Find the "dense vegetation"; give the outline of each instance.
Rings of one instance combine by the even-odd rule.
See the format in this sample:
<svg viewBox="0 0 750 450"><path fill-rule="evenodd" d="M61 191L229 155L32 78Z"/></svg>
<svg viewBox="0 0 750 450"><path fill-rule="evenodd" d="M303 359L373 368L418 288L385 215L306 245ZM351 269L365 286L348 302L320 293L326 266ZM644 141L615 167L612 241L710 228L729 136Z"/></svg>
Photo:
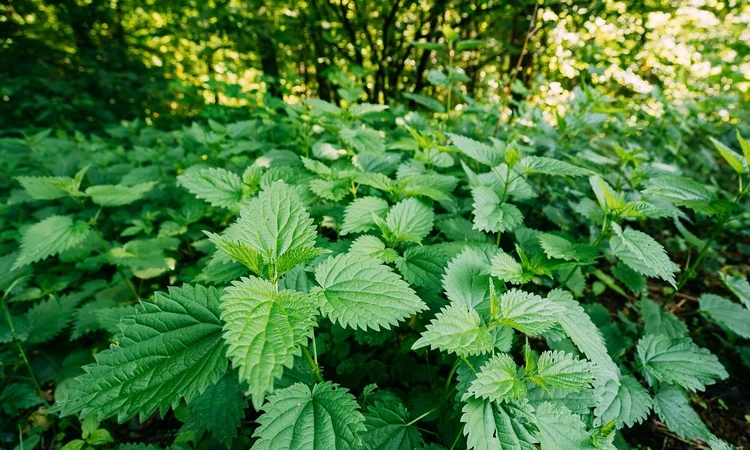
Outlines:
<svg viewBox="0 0 750 450"><path fill-rule="evenodd" d="M586 7L554 2L374 1L234 2L19 0L0 7L0 79L0 449L227 449L511 449L528 450L729 448L750 446L750 342L750 204L750 108L749 6L739 2L593 2Z"/></svg>

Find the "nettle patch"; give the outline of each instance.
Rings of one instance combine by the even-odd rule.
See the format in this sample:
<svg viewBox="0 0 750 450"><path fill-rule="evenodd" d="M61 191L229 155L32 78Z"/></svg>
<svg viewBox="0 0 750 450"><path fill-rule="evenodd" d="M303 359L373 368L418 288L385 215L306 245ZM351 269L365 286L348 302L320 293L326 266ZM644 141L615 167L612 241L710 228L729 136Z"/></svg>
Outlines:
<svg viewBox="0 0 750 450"><path fill-rule="evenodd" d="M33 199L72 198L82 211L51 216L20 230L20 251L11 264L16 270L98 238L102 249L99 264L113 264L137 298L131 276L148 279L165 274L171 263L163 252L179 248L181 239L210 253L194 270L166 280L174 285L120 312L112 345L56 390L54 412L78 417L94 431L104 419L127 420L173 410L182 425L174 440L175 447L212 439L230 446L240 438L254 449L348 448L385 449L612 449L622 445L620 430L642 422L653 413L677 436L704 441L713 449L731 448L711 432L691 406L690 395L730 376L718 357L692 340L687 324L671 313L676 293L695 277L720 231L743 213L739 206L747 193L749 145L738 136L742 155L717 140L714 144L739 181L738 190L728 193L681 175L640 152L618 149L615 166L552 151L541 154L520 137L484 142L436 128L401 125L386 137L366 124L368 116L389 113L378 105L355 105L348 109L311 101L313 118L293 115L298 150L260 150L242 169L236 162L215 168L200 162L184 171L168 188L210 203L211 215L189 202L160 236L109 247L94 219L83 219L89 204L97 211L133 203L164 180L81 187L85 169L72 178L20 177L18 181ZM728 296L706 293L700 297L700 311L733 339L750 338L750 286L744 278L722 273ZM61 297L59 303L41 303L12 321L26 324L24 337L15 328L13 340L40 343L45 329L34 322L41 308L75 308L79 300ZM231 129L215 124L212 131L191 130L208 149L238 155ZM691 251L678 267L663 246L662 223L675 223ZM682 223L695 219L711 224L709 235L698 239ZM595 299L607 288L621 304L614 315ZM146 223L132 225L123 234L145 233ZM326 130L318 140L311 139L314 125ZM83 437L74 446L94 445ZM650 297L648 283L661 293Z"/></svg>

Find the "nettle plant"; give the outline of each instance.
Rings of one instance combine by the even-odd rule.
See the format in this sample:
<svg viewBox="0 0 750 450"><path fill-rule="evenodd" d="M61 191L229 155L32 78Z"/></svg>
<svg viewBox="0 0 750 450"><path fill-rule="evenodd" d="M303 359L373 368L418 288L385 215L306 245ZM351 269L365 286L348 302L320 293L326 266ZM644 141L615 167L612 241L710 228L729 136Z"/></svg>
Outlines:
<svg viewBox="0 0 750 450"><path fill-rule="evenodd" d="M230 447L242 428L249 400L260 414L252 431L241 436L255 448L612 449L622 441L618 430L642 422L652 411L679 437L704 440L714 449L730 446L711 433L691 407L688 395L729 376L717 357L691 340L687 326L669 311L675 293L693 277L719 231L700 241L701 249L682 272L648 230L648 220L687 219L683 206L715 221L717 230L737 217L746 188L748 145L740 139L745 158L721 143L716 147L740 178L739 189L730 201L705 185L660 168L638 149L618 149L619 170L607 170L590 162L535 155L522 140L484 142L430 128L417 116L390 133L390 144L356 112L370 109L378 115L384 108L359 106L346 109L311 101L312 114L297 120L305 143L301 157L290 151L268 151L239 174L224 168L193 167L178 178L182 186L214 206L239 213L224 230L205 230L206 237L217 249L201 275L201 284L185 284L141 301L135 313L124 318L110 348L99 353L81 376L57 396L56 411L88 420L146 418L158 410L163 415L172 407L183 424L174 445L197 441L207 434ZM713 294L701 298L701 308L732 332L747 338L747 309ZM615 321L602 305L582 303L590 278L596 291L608 288L636 301ZM661 305L649 298L645 276L665 282L673 292ZM726 276L728 286L747 304L748 286L744 279Z"/></svg>

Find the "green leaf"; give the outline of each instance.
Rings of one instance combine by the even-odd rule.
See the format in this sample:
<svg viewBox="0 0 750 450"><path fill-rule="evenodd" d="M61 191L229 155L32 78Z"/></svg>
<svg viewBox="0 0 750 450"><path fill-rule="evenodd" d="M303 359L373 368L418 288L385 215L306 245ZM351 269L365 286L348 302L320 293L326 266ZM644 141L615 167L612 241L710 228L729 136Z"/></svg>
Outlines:
<svg viewBox="0 0 750 450"><path fill-rule="evenodd" d="M437 222L437 228L442 233L451 241L467 241L486 242L488 236L478 230L473 228L473 223L465 218L456 216L450 216L442 219Z"/></svg>
<svg viewBox="0 0 750 450"><path fill-rule="evenodd" d="M594 369L593 365L587 361L578 359L569 353L558 351L545 351L540 356L536 364L536 373L530 377L530 380L538 384L544 388L553 387L564 391L577 392L590 387L595 378L593 373Z"/></svg>
<svg viewBox="0 0 750 450"><path fill-rule="evenodd" d="M452 140L454 145L465 155L483 164L490 166L496 166L504 162L504 156L503 152L478 141L459 135L451 133L447 133L447 136Z"/></svg>
<svg viewBox="0 0 750 450"><path fill-rule="evenodd" d="M621 375L619 386L614 379L603 380L596 385L596 395L602 398L596 406L595 415L599 424L606 424L614 420L618 429L624 426L631 427L636 423L640 423L647 418L653 403L648 391L633 377L629 375Z"/></svg>
<svg viewBox="0 0 750 450"><path fill-rule="evenodd" d="M598 366L603 378L611 378L617 380L619 375L619 370L608 353L601 333L588 315L570 293L561 289L554 289L548 293L547 300L563 309L556 316L557 321L575 344L587 357L591 361Z"/></svg>
<svg viewBox="0 0 750 450"><path fill-rule="evenodd" d="M745 306L746 308L750 309L750 285L746 278L735 277L721 273L722 280L729 290L737 296Z"/></svg>
<svg viewBox="0 0 750 450"><path fill-rule="evenodd" d="M487 399L494 402L513 401L518 401L526 397L526 388L523 380L517 377L518 368L511 356L505 353L501 353L494 356L485 364L477 374L468 391L468 394L478 398Z"/></svg>
<svg viewBox="0 0 750 450"><path fill-rule="evenodd" d="M177 177L178 184L184 187L198 198L204 200L213 206L234 209L238 208L243 196L242 185L242 181L239 175L222 168L208 168L199 170L191 170Z"/></svg>
<svg viewBox="0 0 750 450"><path fill-rule="evenodd" d="M43 400L37 395L33 386L27 384L15 383L11 383L6 385L0 394L0 409L7 414L13 416L17 415L20 410L29 408L43 403Z"/></svg>
<svg viewBox="0 0 750 450"><path fill-rule="evenodd" d="M703 294L700 298L700 310L708 314L726 329L727 329L746 339L750 339L750 310L738 304L719 296L712 294Z"/></svg>
<svg viewBox="0 0 750 450"><path fill-rule="evenodd" d="M682 390L674 386L663 386L654 399L654 409L660 420L668 426L670 430L679 436L686 439L700 439L712 443L711 447L715 449L726 448L726 444L713 435L690 405L686 396ZM721 443L725 446L721 448Z"/></svg>
<svg viewBox="0 0 750 450"><path fill-rule="evenodd" d="M647 374L661 382L678 385L691 391L703 391L706 385L714 384L717 379L726 379L728 374L718 358L706 349L700 348L689 338L672 339L664 335L646 335L639 342L637 346L638 357Z"/></svg>
<svg viewBox="0 0 750 450"><path fill-rule="evenodd" d="M373 214L379 217L384 218L388 211L389 207L388 202L383 199L375 197L363 197L354 200L345 207L344 219L341 231L342 235L353 233L363 232L377 228L372 216Z"/></svg>
<svg viewBox="0 0 750 450"><path fill-rule="evenodd" d="M92 186L87 189L86 193L95 204L105 207L113 207L126 205L142 199L145 194L152 190L157 182L146 182L130 186L118 185L102 185Z"/></svg>
<svg viewBox="0 0 750 450"><path fill-rule="evenodd" d="M232 239L228 236L221 236L217 234L204 231L204 233L214 245L228 255L231 259L244 265L257 275L263 275L263 258L259 250L247 245L244 245L238 241Z"/></svg>
<svg viewBox="0 0 750 450"><path fill-rule="evenodd" d="M76 379L77 384L66 391L62 399L58 396L56 408L63 416L79 413L81 418L96 417L99 421L116 415L121 423L139 414L143 420L159 408L162 416L169 407L176 407L183 398L189 402L217 380L228 366L221 335L222 327L219 317L219 291L213 288L185 285L180 288L170 286L169 293L156 292L154 302L142 301L134 314L121 320L122 331L115 339L116 344L96 355L96 363L84 366L85 373Z"/></svg>
<svg viewBox="0 0 750 450"><path fill-rule="evenodd" d="M750 144L747 140L743 138L739 131L740 130L736 130L736 138L742 150L745 160L749 165L750 163Z"/></svg>
<svg viewBox="0 0 750 450"><path fill-rule="evenodd" d="M546 255L550 258L563 259L567 261L573 260L578 261L587 260L591 260L596 257L597 251L595 247L585 244L579 244L573 243L566 239L557 235L546 233L542 233L538 235L538 239Z"/></svg>
<svg viewBox="0 0 750 450"><path fill-rule="evenodd" d="M259 426L252 435L257 439L251 450L304 449L310 448L340 450L357 449L361 447L361 434L365 432L364 418L359 411L355 398L344 388L330 382L313 385L312 391L307 385L297 383L270 396L268 402L263 409L265 413L258 418Z"/></svg>
<svg viewBox="0 0 750 450"><path fill-rule="evenodd" d="M692 209L697 212L702 212L713 214L715 210L710 206L715 196L703 184L687 178L676 176L660 176L662 177L651 178L647 183L648 187L644 192L669 201L678 206L684 206Z"/></svg>
<svg viewBox="0 0 750 450"><path fill-rule="evenodd" d="M304 294L288 290L277 292L275 284L252 276L232 283L226 290L221 299L221 318L224 323L224 339L228 345L227 355L239 372L240 379L247 382L254 406L258 410L263 403L265 395L273 390L274 381L282 376L284 367L292 367L295 357L301 354L301 346L306 345L316 323L317 305L313 300Z"/></svg>
<svg viewBox="0 0 750 450"><path fill-rule="evenodd" d="M110 434L106 429L95 429L91 434L86 441L89 445L95 446L114 442L114 440Z"/></svg>
<svg viewBox="0 0 750 450"><path fill-rule="evenodd" d="M521 161L521 165L525 167L527 173L535 173L556 176L569 176L573 177L586 176L594 175L594 172L588 169L582 168L566 162L550 158L537 156L526 156Z"/></svg>
<svg viewBox="0 0 750 450"><path fill-rule="evenodd" d="M386 247L384 243L377 237L369 235L363 235L353 241L349 249L349 253L352 255L359 255L371 257L383 263L389 263L393 262L399 257L398 253L394 250Z"/></svg>
<svg viewBox="0 0 750 450"><path fill-rule="evenodd" d="M523 222L523 215L517 207L508 203L503 203L493 188L486 186L477 186L472 191L474 214L474 228L487 232L500 232L511 231Z"/></svg>
<svg viewBox="0 0 750 450"><path fill-rule="evenodd" d="M388 110L389 106L385 105L366 103L362 103L360 104L355 104L351 105L348 109L349 114L354 118L361 118L371 114L376 114Z"/></svg>
<svg viewBox="0 0 750 450"><path fill-rule="evenodd" d="M467 449L484 450L536 450L538 441L535 435L539 430L531 407L526 403L499 403L481 399L467 399L462 411L461 422L464 423L464 433L467 437Z"/></svg>
<svg viewBox="0 0 750 450"><path fill-rule="evenodd" d="M522 265L516 261L513 257L506 253L499 251L493 258L491 263L490 272L491 275L499 279L516 285L525 284L533 279L533 274L525 271Z"/></svg>
<svg viewBox="0 0 750 450"><path fill-rule="evenodd" d="M657 277L669 283L676 288L674 273L678 271L677 267L669 258L664 248L650 236L642 232L628 228L624 231L615 224L614 228L617 235L610 238L610 245L614 254L628 266L632 269L641 274L652 277Z"/></svg>
<svg viewBox="0 0 750 450"><path fill-rule="evenodd" d="M446 259L444 252L438 247L432 246L414 246L407 249L404 253L403 258L396 258L396 266L403 276L406 281L415 286L427 287L438 286L441 284L441 277L443 273Z"/></svg>
<svg viewBox="0 0 750 450"><path fill-rule="evenodd" d="M339 138L351 149L358 153L366 153L368 152L381 154L385 152L385 141L378 131L368 128L362 128L354 129L344 128L339 131Z"/></svg>
<svg viewBox="0 0 750 450"><path fill-rule="evenodd" d="M388 267L369 257L349 254L341 254L334 257L330 257L316 268L315 279L321 286L312 289L311 294L318 297L321 303L321 310L329 319L346 327L365 329L370 328L377 331L381 328L387 329L413 314L426 310L427 306L403 280Z"/></svg>
<svg viewBox="0 0 750 450"><path fill-rule="evenodd" d="M590 434L586 431L586 427L578 415L573 414L569 409L562 405L557 403L545 402L538 406L536 411L536 415L539 432L539 439L542 449L547 450L594 450L594 446L589 441L591 438Z"/></svg>
<svg viewBox="0 0 750 450"><path fill-rule="evenodd" d="M21 238L21 252L13 266L13 270L36 262L70 249L82 243L86 238L91 230L87 223L79 220L75 222L69 216L51 216L23 230Z"/></svg>
<svg viewBox="0 0 750 450"><path fill-rule="evenodd" d="M429 346L433 349L457 354L461 356L478 355L492 351L494 344L494 340L488 328L483 326L479 315L476 311L461 303L452 303L441 310L426 328L419 339L412 346L413 350Z"/></svg>
<svg viewBox="0 0 750 450"><path fill-rule="evenodd" d="M72 294L56 298L51 298L36 304L27 312L26 316L28 327L28 335L27 342L32 343L39 343L48 341L58 335L61 331L67 327L71 320L76 307L84 297L76 294Z"/></svg>
<svg viewBox="0 0 750 450"><path fill-rule="evenodd" d="M429 234L433 227L434 219L434 214L432 208L413 198L407 198L394 205L390 210L385 220L385 223L390 233L390 241L394 243L399 242L412 242L419 243Z"/></svg>
<svg viewBox="0 0 750 450"><path fill-rule="evenodd" d="M237 430L241 425L244 418L244 411L248 403L233 372L227 372L214 384L209 386L204 392L192 400L188 406L188 418L184 425L183 429L199 433L209 431L213 438L230 448L232 441L238 434Z"/></svg>
<svg viewBox="0 0 750 450"><path fill-rule="evenodd" d="M245 245L251 246L260 252L266 264L277 264L283 255L307 248L314 247L317 232L314 224L295 189L281 181L276 181L263 191L240 210L240 217L234 225L238 242Z"/></svg>
<svg viewBox="0 0 750 450"><path fill-rule="evenodd" d="M307 99L303 102L310 107L313 114L318 115L326 114L338 117L341 115L341 109L336 105L327 101L320 99L316 99Z"/></svg>
<svg viewBox="0 0 750 450"><path fill-rule="evenodd" d="M454 303L462 303L481 312L489 312L490 284L490 277L486 270L490 262L490 256L498 250L492 249L487 253L478 249L468 248L461 253L448 263L443 280L443 287L447 298Z"/></svg>
<svg viewBox="0 0 750 450"><path fill-rule="evenodd" d="M663 334L672 339L686 337L688 334L688 329L684 322L680 321L675 315L663 310L661 306L648 299L642 299L639 304L641 315L644 320L646 334Z"/></svg>
<svg viewBox="0 0 750 450"><path fill-rule="evenodd" d="M562 308L538 295L514 289L504 292L500 299L500 310L497 319L500 324L512 327L528 335L537 336L550 328L555 322L555 317L562 312Z"/></svg>
<svg viewBox="0 0 750 450"><path fill-rule="evenodd" d="M742 155L737 153L721 142L709 136L709 139L714 145L717 150L735 172L739 174L745 174L748 170L747 166L748 162L743 159Z"/></svg>
<svg viewBox="0 0 750 450"><path fill-rule="evenodd" d="M612 210L617 211L624 208L625 204L622 195L618 195L608 183L598 175L591 175L589 179L590 184L596 196L598 202L602 210L606 212Z"/></svg>
<svg viewBox="0 0 750 450"><path fill-rule="evenodd" d="M363 172L359 172L354 175L354 181L357 183L372 187L385 192L391 192L394 188L394 182L386 175L381 173Z"/></svg>
<svg viewBox="0 0 750 450"><path fill-rule="evenodd" d="M46 177L20 176L15 178L22 186L31 198L35 200L52 200L70 196L76 196L80 195L79 187L81 182L81 178L61 177Z"/></svg>
<svg viewBox="0 0 750 450"><path fill-rule="evenodd" d="M421 447L423 440L416 425L410 423L410 413L399 400L390 397L387 401L375 401L374 405L370 406L364 414L366 431L363 437L364 448L383 450L411 450Z"/></svg>
<svg viewBox="0 0 750 450"><path fill-rule="evenodd" d="M445 112L445 108L439 101L427 96L420 94L406 92L401 94L406 98L426 107L431 110L437 112ZM442 44L424 43L424 45L430 45L442 48Z"/></svg>

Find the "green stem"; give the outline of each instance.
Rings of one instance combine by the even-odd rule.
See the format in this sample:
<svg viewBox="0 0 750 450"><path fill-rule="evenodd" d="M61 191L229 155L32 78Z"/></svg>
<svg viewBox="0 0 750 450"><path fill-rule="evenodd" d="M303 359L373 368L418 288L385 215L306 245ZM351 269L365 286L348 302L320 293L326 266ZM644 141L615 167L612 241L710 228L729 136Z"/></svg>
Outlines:
<svg viewBox="0 0 750 450"><path fill-rule="evenodd" d="M462 429L458 432L456 437L450 448L450 450L454 450L454 449L458 443L460 438L462 435L463 426Z"/></svg>
<svg viewBox="0 0 750 450"><path fill-rule="evenodd" d="M461 360L466 363L473 373L476 374L477 372L475 368L473 366L468 360L465 356L461 356Z"/></svg>
<svg viewBox="0 0 750 450"><path fill-rule="evenodd" d="M95 223L92 223L92 226L101 244L104 249L107 258L110 262L116 269L116 270L127 285L132 293L136 301L140 301L140 297L134 285L131 280L127 277L118 265L113 263L110 259L110 249L109 245L105 241L101 232L98 228Z"/></svg>
<svg viewBox="0 0 750 450"><path fill-rule="evenodd" d="M461 360L462 359L456 359L456 361L453 366L448 375L445 386L444 391L447 392L453 377L460 364Z"/></svg>
<svg viewBox="0 0 750 450"><path fill-rule="evenodd" d="M318 382L323 383L324 381L320 371L320 368L316 362L314 361L306 347L307 346L301 346L302 351L308 363L312 370L313 374L316 378Z"/></svg>
<svg viewBox="0 0 750 450"><path fill-rule="evenodd" d="M688 270L684 271L676 287L664 303L663 306L665 309L669 307L673 301L677 293L683 288L686 283L695 277L698 268L722 229L734 218L734 211L719 221L717 225L711 234L706 240L697 257L689 266ZM740 191L733 202L737 207L745 193ZM740 186L741 184L741 176L740 178Z"/></svg>
<svg viewBox="0 0 750 450"><path fill-rule="evenodd" d="M436 411L440 409L443 405L439 405L431 409L414 419L405 425L407 427L412 425Z"/></svg>
<svg viewBox="0 0 750 450"><path fill-rule="evenodd" d="M2 297L2 305L5 318L8 324L12 339L15 343L18 349L24 363L30 375L40 397L40 398L46 402L41 386L35 374L21 342L17 337L12 319L7 305L6 296L15 285L15 281ZM16 280L17 283L20 280Z"/></svg>

